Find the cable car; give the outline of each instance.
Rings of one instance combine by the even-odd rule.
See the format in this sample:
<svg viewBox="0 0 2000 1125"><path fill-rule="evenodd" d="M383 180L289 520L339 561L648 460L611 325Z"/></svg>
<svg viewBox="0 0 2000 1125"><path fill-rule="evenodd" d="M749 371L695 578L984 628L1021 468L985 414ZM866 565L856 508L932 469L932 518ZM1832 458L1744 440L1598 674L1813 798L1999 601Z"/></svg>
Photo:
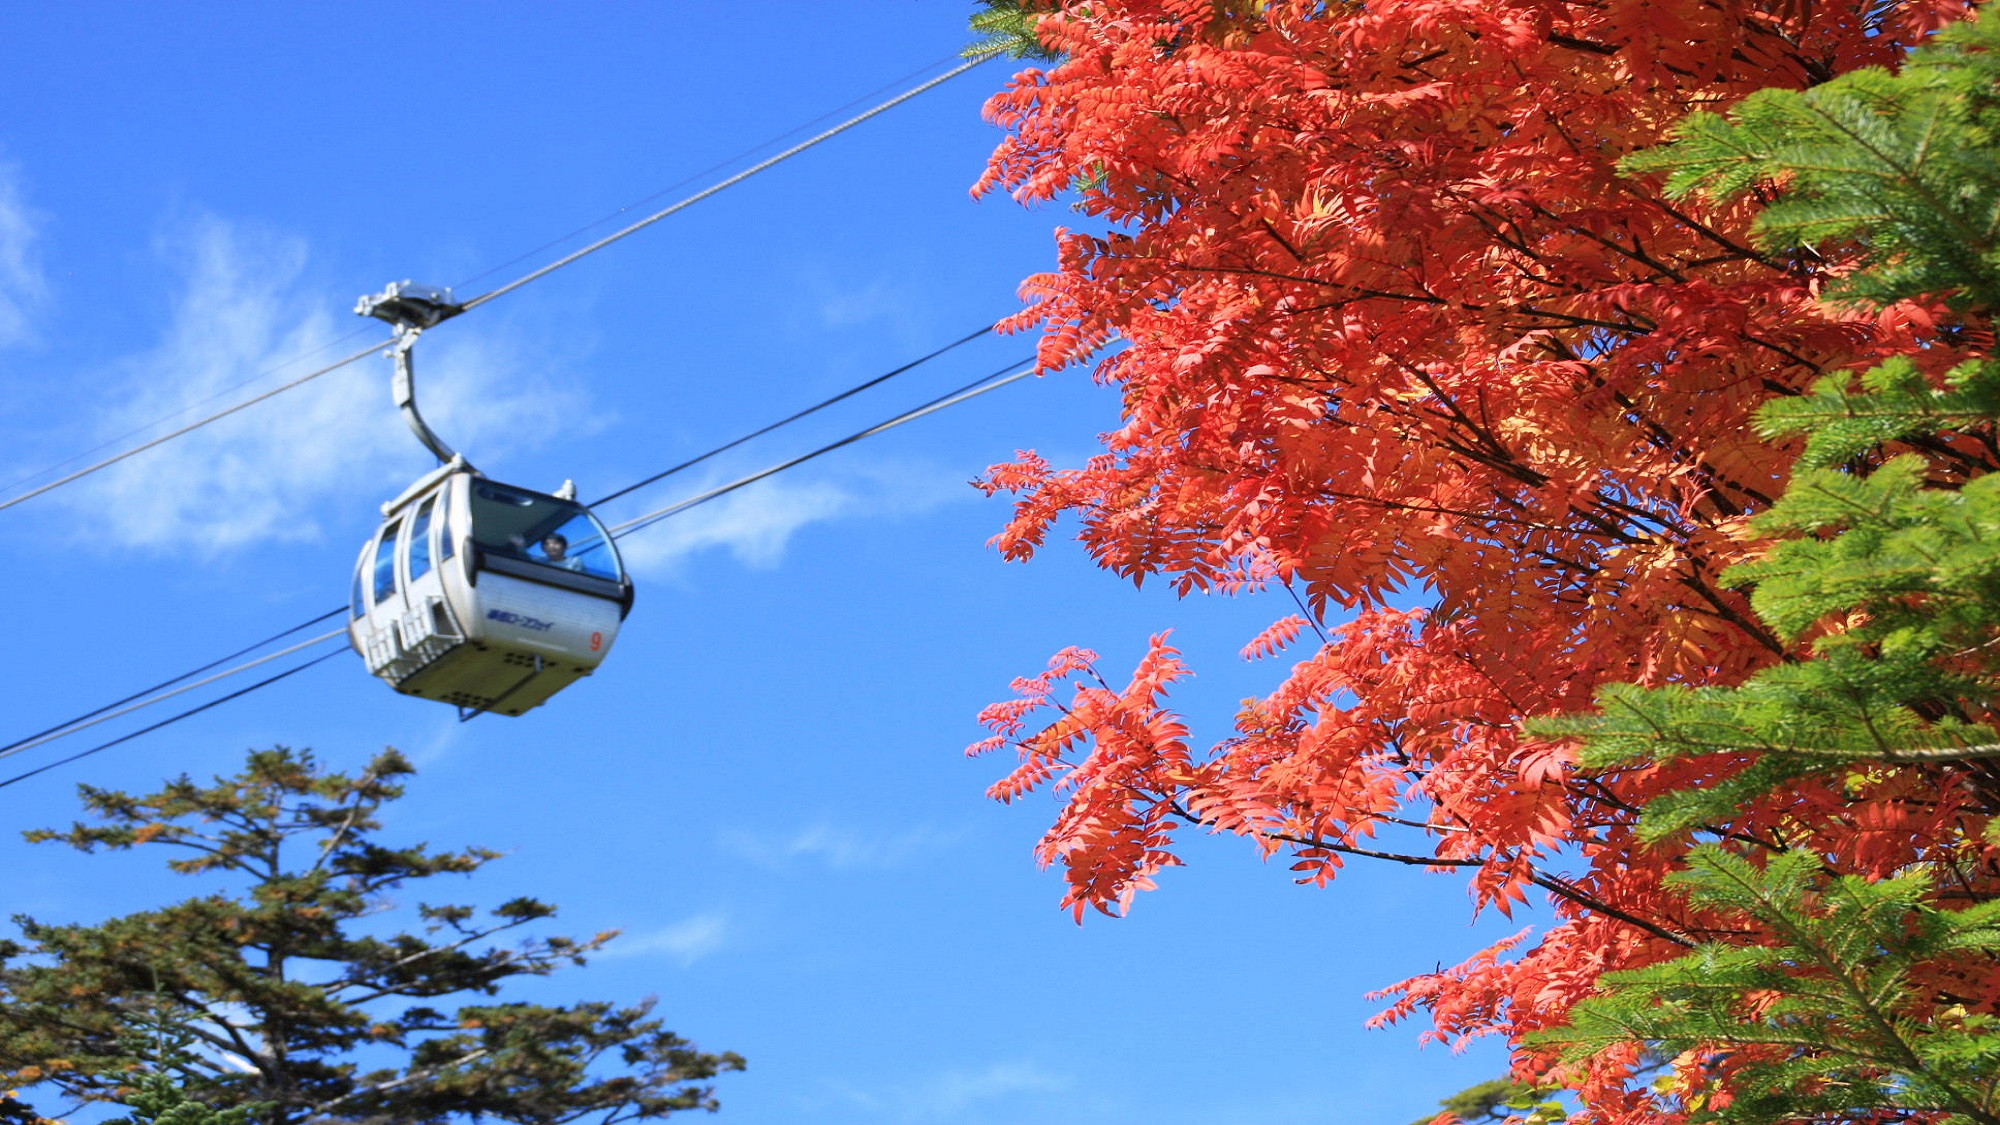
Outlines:
<svg viewBox="0 0 2000 1125"><path fill-rule="evenodd" d="M571 482L552 494L492 481L435 437L415 409L410 351L418 333L457 312L448 292L403 282L363 301L356 311L395 323L396 400L418 436L443 462L381 508L384 520L357 560L350 603L349 639L370 670L399 692L457 705L462 720L488 712L519 716L596 669L610 650L633 601L633 587L607 530L576 497Z"/></svg>

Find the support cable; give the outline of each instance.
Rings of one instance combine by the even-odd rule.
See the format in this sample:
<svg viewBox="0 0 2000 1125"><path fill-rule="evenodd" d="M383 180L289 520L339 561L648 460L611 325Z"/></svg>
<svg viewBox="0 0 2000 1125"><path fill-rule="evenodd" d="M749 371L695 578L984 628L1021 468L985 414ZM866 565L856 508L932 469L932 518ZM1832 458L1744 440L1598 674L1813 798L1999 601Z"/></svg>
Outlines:
<svg viewBox="0 0 2000 1125"><path fill-rule="evenodd" d="M207 664L0 747L0 759L41 746L104 722L155 704L342 635L346 630L334 631L172 691L161 690L345 612L342 605ZM994 375L985 376L891 419L751 475L610 528L613 538L621 538L666 518L853 443L1021 379L1032 373L1032 367L991 383ZM988 333L989 325L927 355L832 396L776 422L739 437L606 496L596 504L619 498L874 386Z"/></svg>
<svg viewBox="0 0 2000 1125"><path fill-rule="evenodd" d="M692 467L759 437L871 388L994 331L995 325L987 325L927 354L785 417L627 486L592 502L593 507L616 499Z"/></svg>
<svg viewBox="0 0 2000 1125"><path fill-rule="evenodd" d="M162 436L95 463L52 482L0 502L1 511L70 483L208 425L392 346L393 341L384 341L249 399L202 418Z"/></svg>
<svg viewBox="0 0 2000 1125"><path fill-rule="evenodd" d="M0 490L11 490L134 437L287 368L331 350L368 331L367 326L360 326L318 347L272 366L252 376L234 383L165 415L106 440L97 445L1 486Z"/></svg>
<svg viewBox="0 0 2000 1125"><path fill-rule="evenodd" d="M609 528L608 532L613 539L622 538L667 518L851 444L992 391L1034 374L1036 369L1029 367L996 380L994 375L989 375L886 421L750 475Z"/></svg>
<svg viewBox="0 0 2000 1125"><path fill-rule="evenodd" d="M533 282L760 173L968 71L998 55L988 54L967 62L820 133L737 174L706 188L530 273L455 307L450 316L462 314ZM37 488L0 501L1 511L90 475L366 357L394 346L392 341L385 341L216 413Z"/></svg>
<svg viewBox="0 0 2000 1125"><path fill-rule="evenodd" d="M968 71L998 55L991 54L967 62L820 133L710 187L685 198L551 263L464 303L458 312L469 311L541 278L660 221L681 210L744 181Z"/></svg>
<svg viewBox="0 0 2000 1125"><path fill-rule="evenodd" d="M241 689L182 712L143 728L69 756L0 781L0 789L137 738L275 683L339 655L339 650L335 650Z"/></svg>
<svg viewBox="0 0 2000 1125"><path fill-rule="evenodd" d="M343 609L336 608L194 669L140 690L59 724L52 726L0 747L0 758L59 738L82 728L86 722L105 712L164 689L262 648L276 641L339 615Z"/></svg>
<svg viewBox="0 0 2000 1125"><path fill-rule="evenodd" d="M142 700L117 710L104 709L86 721L76 722L56 731L20 741L0 751L0 759L23 752L210 684L344 635L348 631L343 627L258 658L216 674Z"/></svg>
<svg viewBox="0 0 2000 1125"><path fill-rule="evenodd" d="M959 59L959 55L953 54L927 64L848 101L812 119L725 158L596 219L454 284L453 289L462 289L474 283L580 236L701 178L736 165L752 155L902 84L935 67Z"/></svg>

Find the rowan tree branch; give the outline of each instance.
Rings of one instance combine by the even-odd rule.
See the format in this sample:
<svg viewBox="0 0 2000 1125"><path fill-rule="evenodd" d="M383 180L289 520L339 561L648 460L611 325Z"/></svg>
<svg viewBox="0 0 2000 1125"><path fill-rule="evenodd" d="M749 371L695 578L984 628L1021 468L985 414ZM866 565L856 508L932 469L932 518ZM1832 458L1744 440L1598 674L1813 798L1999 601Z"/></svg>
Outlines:
<svg viewBox="0 0 2000 1125"><path fill-rule="evenodd" d="M1698 944L1693 937L1667 928L1609 904L1565 880L1543 874L1531 864L1526 864L1530 883L1587 909L1633 926L1674 944L1691 948ZM1251 828L1249 834L1304 847L1413 866L1438 867L1485 867L1495 863L1494 859L1460 859L1402 854L1357 847L1317 838ZM1215 828L1215 823L1198 817L1177 801L1169 799L1164 804L1175 817L1196 826Z"/></svg>

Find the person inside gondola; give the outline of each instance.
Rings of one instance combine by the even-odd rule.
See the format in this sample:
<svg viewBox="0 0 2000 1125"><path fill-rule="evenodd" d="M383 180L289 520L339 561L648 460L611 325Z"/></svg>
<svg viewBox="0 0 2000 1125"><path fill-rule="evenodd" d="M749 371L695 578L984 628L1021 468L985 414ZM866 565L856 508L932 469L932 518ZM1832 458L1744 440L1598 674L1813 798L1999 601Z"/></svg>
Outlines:
<svg viewBox="0 0 2000 1125"><path fill-rule="evenodd" d="M581 573L584 569L584 564L581 559L568 556L568 540L559 533L551 533L541 542L548 563Z"/></svg>

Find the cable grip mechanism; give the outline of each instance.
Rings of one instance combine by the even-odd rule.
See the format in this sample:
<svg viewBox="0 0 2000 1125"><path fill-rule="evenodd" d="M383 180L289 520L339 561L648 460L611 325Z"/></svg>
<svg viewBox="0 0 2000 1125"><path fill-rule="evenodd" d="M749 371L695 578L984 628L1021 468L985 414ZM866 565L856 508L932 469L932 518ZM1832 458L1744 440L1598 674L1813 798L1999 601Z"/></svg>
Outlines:
<svg viewBox="0 0 2000 1125"><path fill-rule="evenodd" d="M458 456L425 422L416 406L412 350L421 332L463 311L463 306L455 302L450 289L421 285L407 280L389 284L381 294L361 297L355 309L356 314L375 317L393 325L396 335L390 354L396 366L392 390L394 401L419 440L443 464Z"/></svg>

